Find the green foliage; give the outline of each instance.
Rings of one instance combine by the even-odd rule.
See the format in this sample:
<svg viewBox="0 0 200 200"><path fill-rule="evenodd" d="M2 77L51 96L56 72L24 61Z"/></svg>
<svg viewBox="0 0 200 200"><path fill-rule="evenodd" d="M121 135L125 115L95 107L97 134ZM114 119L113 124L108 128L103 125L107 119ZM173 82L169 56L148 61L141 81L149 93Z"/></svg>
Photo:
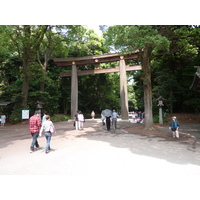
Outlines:
<svg viewBox="0 0 200 200"><path fill-rule="evenodd" d="M50 115L54 115L54 114L58 113L59 104L55 103L56 101L57 103L60 96L60 94L56 85L53 81L49 79L46 83L47 84L46 88L46 92L43 92L35 90L36 88L34 90L34 82L32 83L31 88L29 94L28 104L31 110L35 110L36 108L36 103L37 101L41 101L41 102L45 103L44 108L44 110L48 112Z"/></svg>
<svg viewBox="0 0 200 200"><path fill-rule="evenodd" d="M52 116L51 119L52 122L58 122L59 120L59 118L55 116Z"/></svg>
<svg viewBox="0 0 200 200"><path fill-rule="evenodd" d="M113 26L109 27L108 31L104 33L104 36L106 40L106 44L109 45L113 46L114 44L115 49L119 50L119 52L124 52L136 50L136 49L143 50L143 48L150 47L150 45L152 49L154 54L158 53L158 51L163 50L167 50L169 46L169 42L167 38L160 35L159 35L157 30L152 28L152 26L148 26L140 25L136 26L130 25L115 25L117 26Z"/></svg>
<svg viewBox="0 0 200 200"><path fill-rule="evenodd" d="M69 116L63 116L59 119L62 121L68 121L69 118L70 120Z"/></svg>
<svg viewBox="0 0 200 200"><path fill-rule="evenodd" d="M110 74L102 74L89 76L85 76L80 80L79 81L79 100L80 98L79 106L79 110L80 110L85 113L86 112L91 113L92 109L93 110L97 113L101 113L102 110L106 108L119 110L120 109L119 88L119 75L117 74L112 73ZM90 85L90 87L87 86ZM85 95L87 94L88 96Z"/></svg>
<svg viewBox="0 0 200 200"><path fill-rule="evenodd" d="M74 32L73 35L73 41L72 39L69 43L69 57L80 57L92 55L100 55L106 52L108 52L109 49L105 46L103 46L104 39L99 37L93 30L87 30L87 29L83 27L79 27L80 29L80 31L78 32ZM71 35L71 32L68 34Z"/></svg>
<svg viewBox="0 0 200 200"><path fill-rule="evenodd" d="M13 107L13 111L10 116L10 121L13 125L14 124L22 122L22 106L19 104L15 104L14 109Z"/></svg>
<svg viewBox="0 0 200 200"><path fill-rule="evenodd" d="M171 113L174 112L194 112L195 108L191 102L196 95L198 99L199 94L190 90L190 86L191 86L195 71L194 66L199 64L198 52L196 47L190 43L190 37L191 33L194 33L194 28L192 29L186 26L168 26L167 29L166 36L171 41L170 50L169 54L166 54L162 56L156 57L152 63L152 72L153 88L154 98L158 98L160 95L166 99L165 104L165 109L169 109Z"/></svg>
<svg viewBox="0 0 200 200"><path fill-rule="evenodd" d="M35 102L38 100L45 103L43 111L47 111L52 116L56 116L55 120L67 119L66 114L70 115L71 93L71 78L60 78L58 73L63 72L71 71L70 67L68 68L56 67L52 59L55 57L78 57L92 55L98 55L110 52L108 46L118 52L149 49L151 76L153 102L153 113L157 116L158 110L156 99L160 96L165 98L163 110L168 113L175 112L200 112L199 104L200 93L189 90L196 70L193 66L199 66L200 60L200 30L199 26L181 26L173 25L169 26L163 25L148 26L142 25L135 26L131 25L104 27L104 37L100 37L92 30L88 30L87 27L80 25L62 25L57 26L51 25L33 25L21 26L16 25L12 26L0 26L0 99L13 102L6 111L13 123L21 122L21 114L23 98L22 93L23 82L27 80L27 104L25 108L29 109L32 116L36 108ZM79 99L79 109L86 115L94 110L97 115L103 109L107 108L120 110L119 77L119 73L111 73L109 74L103 74L78 77ZM135 80L132 84L128 86L129 105L130 109L139 110L144 110L144 83L143 79L144 75L141 71L127 72L127 80ZM94 65L78 66L78 70L94 69ZM101 68L115 67L119 63L110 63L108 64L101 64ZM126 64L142 64L134 60L126 61ZM57 119L56 113L66 113L62 118ZM42 84L44 84L44 88L42 90Z"/></svg>
<svg viewBox="0 0 200 200"><path fill-rule="evenodd" d="M159 116L157 115L155 116L153 116L153 121L154 123L158 123L159 121Z"/></svg>
<svg viewBox="0 0 200 200"><path fill-rule="evenodd" d="M51 121L54 122L63 121L67 121L71 118L70 117L65 115L59 114L60 115L55 115L51 117Z"/></svg>

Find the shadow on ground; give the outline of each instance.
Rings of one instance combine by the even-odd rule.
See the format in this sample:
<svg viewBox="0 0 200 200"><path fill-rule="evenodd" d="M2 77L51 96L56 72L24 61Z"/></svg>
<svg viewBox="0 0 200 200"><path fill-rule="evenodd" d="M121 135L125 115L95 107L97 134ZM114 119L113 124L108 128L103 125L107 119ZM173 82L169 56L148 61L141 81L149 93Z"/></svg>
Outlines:
<svg viewBox="0 0 200 200"><path fill-rule="evenodd" d="M162 126L156 125L155 130L151 131L144 131L141 124L122 123L118 124L118 127L116 131L112 130L108 132L105 126L104 127L100 124L93 125L94 131L89 130L84 132L85 133L77 136L78 137L83 137L89 140L93 140L97 141L106 142L112 146L118 148L122 148L129 149L132 153L144 156L152 157L165 160L172 163L185 165L190 164L196 165L200 165L200 141L199 134L200 126L196 125L184 125L180 130L180 139L173 139L172 134L168 127L169 126Z"/></svg>

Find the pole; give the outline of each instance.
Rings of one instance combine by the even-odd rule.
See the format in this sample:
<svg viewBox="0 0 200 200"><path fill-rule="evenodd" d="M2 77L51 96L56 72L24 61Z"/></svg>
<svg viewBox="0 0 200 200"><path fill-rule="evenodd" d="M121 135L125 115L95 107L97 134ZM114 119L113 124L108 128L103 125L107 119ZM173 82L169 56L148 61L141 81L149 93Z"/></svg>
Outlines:
<svg viewBox="0 0 200 200"><path fill-rule="evenodd" d="M78 106L78 83L77 68L75 64L72 65L72 70L71 85L71 119L73 119L76 112L77 112Z"/></svg>
<svg viewBox="0 0 200 200"><path fill-rule="evenodd" d="M159 124L163 124L163 120L162 111L162 106L159 106Z"/></svg>
<svg viewBox="0 0 200 200"><path fill-rule="evenodd" d="M120 62L120 92L121 108L121 116L122 120L126 120L130 119L128 117L128 102L127 85L126 72L125 63L125 59L124 61L123 56L121 56L120 59L121 59Z"/></svg>

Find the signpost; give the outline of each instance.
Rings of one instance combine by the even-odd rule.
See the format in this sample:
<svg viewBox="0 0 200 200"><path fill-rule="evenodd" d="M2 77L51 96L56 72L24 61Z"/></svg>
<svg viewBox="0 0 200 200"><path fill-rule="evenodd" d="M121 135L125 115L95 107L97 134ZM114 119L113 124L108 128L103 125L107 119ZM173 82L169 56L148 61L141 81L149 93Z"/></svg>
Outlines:
<svg viewBox="0 0 200 200"><path fill-rule="evenodd" d="M29 119L29 110L22 110L22 119Z"/></svg>

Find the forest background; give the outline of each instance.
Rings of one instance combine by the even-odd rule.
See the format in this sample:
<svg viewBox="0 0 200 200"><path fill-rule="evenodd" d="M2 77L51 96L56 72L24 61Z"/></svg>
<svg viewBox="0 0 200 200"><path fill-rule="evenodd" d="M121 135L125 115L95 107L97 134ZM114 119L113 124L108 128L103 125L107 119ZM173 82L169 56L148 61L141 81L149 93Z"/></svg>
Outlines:
<svg viewBox="0 0 200 200"><path fill-rule="evenodd" d="M199 92L190 90L196 70L193 66L198 66L200 62L200 27L196 25L134 25L124 25L112 26L100 25L102 36L97 35L94 31L86 26L80 25L1 25L0 30L0 101L7 101L11 103L0 111L9 117L10 122L15 123L21 122L21 113L23 109L29 109L32 116L36 108L36 103L38 100L45 103L43 111L47 111L51 116L60 113L70 117L71 78L60 78L59 73L70 71L71 67L57 67L53 61L53 58L62 58L77 57L106 54L112 52L125 52L137 49L147 49L148 53L150 82L150 88L152 95L152 111L155 121L158 114L158 108L156 99L160 96L166 99L163 108L165 115L172 113L200 113L200 96ZM93 109L96 114L100 114L103 109L108 108L120 111L119 74L117 73L82 76L78 78L79 97L78 108L88 117ZM141 71L127 72L128 93L129 99L129 111L144 111L144 84L145 74ZM111 68L117 66L119 63L109 63L105 64L101 64L101 68ZM131 65L142 64L142 58L136 61L132 60L125 63ZM93 69L94 65L80 66L79 70Z"/></svg>

